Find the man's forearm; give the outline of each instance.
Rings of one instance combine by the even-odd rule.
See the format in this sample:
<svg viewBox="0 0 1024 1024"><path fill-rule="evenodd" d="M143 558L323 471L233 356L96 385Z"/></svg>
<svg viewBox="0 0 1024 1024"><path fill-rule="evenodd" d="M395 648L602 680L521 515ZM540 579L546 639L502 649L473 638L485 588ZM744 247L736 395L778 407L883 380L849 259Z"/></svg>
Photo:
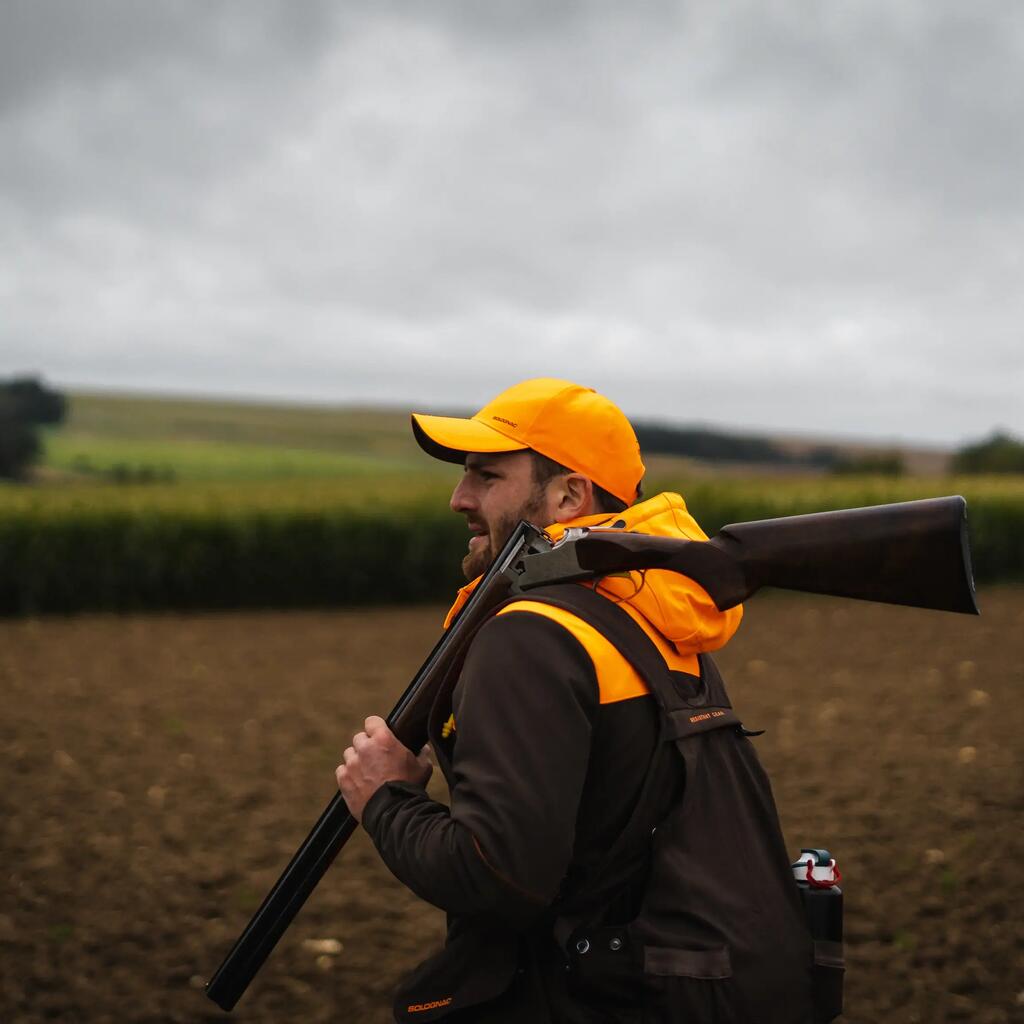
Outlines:
<svg viewBox="0 0 1024 1024"><path fill-rule="evenodd" d="M447 912L459 914L493 914L515 924L528 925L549 902L541 895L527 893L500 877L489 865L469 829L452 817L448 807L431 799L423 788L411 784L391 782L383 784L368 802L364 811L363 823L382 859L395 876L420 897Z"/></svg>

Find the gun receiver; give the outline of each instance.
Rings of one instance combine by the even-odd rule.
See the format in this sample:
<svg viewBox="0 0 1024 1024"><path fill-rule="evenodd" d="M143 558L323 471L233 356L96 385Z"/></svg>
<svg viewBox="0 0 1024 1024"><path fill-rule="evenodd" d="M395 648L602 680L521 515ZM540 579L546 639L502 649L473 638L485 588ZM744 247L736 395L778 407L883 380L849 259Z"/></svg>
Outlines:
<svg viewBox="0 0 1024 1024"><path fill-rule="evenodd" d="M389 728L413 751L418 751L426 740L426 724L432 701L445 676L480 623L509 595L552 583L586 580L633 569L663 569L689 575L707 591L721 611L738 604L766 586L978 615L970 563L964 498L957 496L729 525L709 541L674 540L612 529L570 530L556 545L528 522L519 524L449 629L444 633L388 717ZM230 1012L357 825L337 793L206 986L207 997Z"/></svg>

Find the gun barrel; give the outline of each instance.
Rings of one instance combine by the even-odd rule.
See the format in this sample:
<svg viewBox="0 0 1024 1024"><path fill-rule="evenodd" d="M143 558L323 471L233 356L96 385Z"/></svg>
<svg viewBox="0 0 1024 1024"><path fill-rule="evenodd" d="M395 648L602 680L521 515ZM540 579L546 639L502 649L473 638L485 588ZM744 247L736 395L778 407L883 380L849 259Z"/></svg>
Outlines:
<svg viewBox="0 0 1024 1024"><path fill-rule="evenodd" d="M358 824L339 794L335 794L312 830L285 869L206 986L206 995L224 1010L231 1011L336 856L355 830Z"/></svg>

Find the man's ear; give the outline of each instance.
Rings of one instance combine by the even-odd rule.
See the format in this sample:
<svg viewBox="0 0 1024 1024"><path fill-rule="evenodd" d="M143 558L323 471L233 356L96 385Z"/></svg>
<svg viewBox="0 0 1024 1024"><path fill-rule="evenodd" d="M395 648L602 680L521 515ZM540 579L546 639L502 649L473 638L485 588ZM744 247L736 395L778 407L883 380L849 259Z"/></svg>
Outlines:
<svg viewBox="0 0 1024 1024"><path fill-rule="evenodd" d="M578 473L570 473L559 479L559 490L555 521L561 523L594 513L594 503L593 482L587 477Z"/></svg>

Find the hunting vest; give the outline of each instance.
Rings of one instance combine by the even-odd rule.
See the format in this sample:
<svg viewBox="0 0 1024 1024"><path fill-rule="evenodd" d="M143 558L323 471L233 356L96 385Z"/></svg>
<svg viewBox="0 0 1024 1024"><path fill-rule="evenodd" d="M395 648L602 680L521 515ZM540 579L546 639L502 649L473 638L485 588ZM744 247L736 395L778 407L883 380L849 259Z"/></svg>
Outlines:
<svg viewBox="0 0 1024 1024"><path fill-rule="evenodd" d="M446 976L454 993L452 1020L562 1020L557 1006L517 1002L518 1010L487 1014L488 999L500 1006L503 993L536 967L536 958L523 949L531 942L557 943L567 999L577 996L603 1009L602 1020L678 1024L819 1024L835 1016L826 1008L812 1008L813 945L796 889L768 779L730 700L711 656L698 655L695 673L670 670L651 638L627 612L588 587L570 584L532 590L528 599L575 615L614 646L646 685L660 712L660 734L629 822L599 861L582 876L570 868L561 892L540 927L543 936L506 935L490 926L477 930L471 921L450 920L448 947L402 982L395 1005L400 1020L427 1020L448 1017L449 1007L416 1004L417 991L435 991L438 972ZM609 912L625 884L642 880L641 897L626 921ZM438 742L458 673L458 666L440 693L431 721L431 739ZM437 761L450 780L451 763L441 755ZM665 794L677 794L667 808Z"/></svg>

